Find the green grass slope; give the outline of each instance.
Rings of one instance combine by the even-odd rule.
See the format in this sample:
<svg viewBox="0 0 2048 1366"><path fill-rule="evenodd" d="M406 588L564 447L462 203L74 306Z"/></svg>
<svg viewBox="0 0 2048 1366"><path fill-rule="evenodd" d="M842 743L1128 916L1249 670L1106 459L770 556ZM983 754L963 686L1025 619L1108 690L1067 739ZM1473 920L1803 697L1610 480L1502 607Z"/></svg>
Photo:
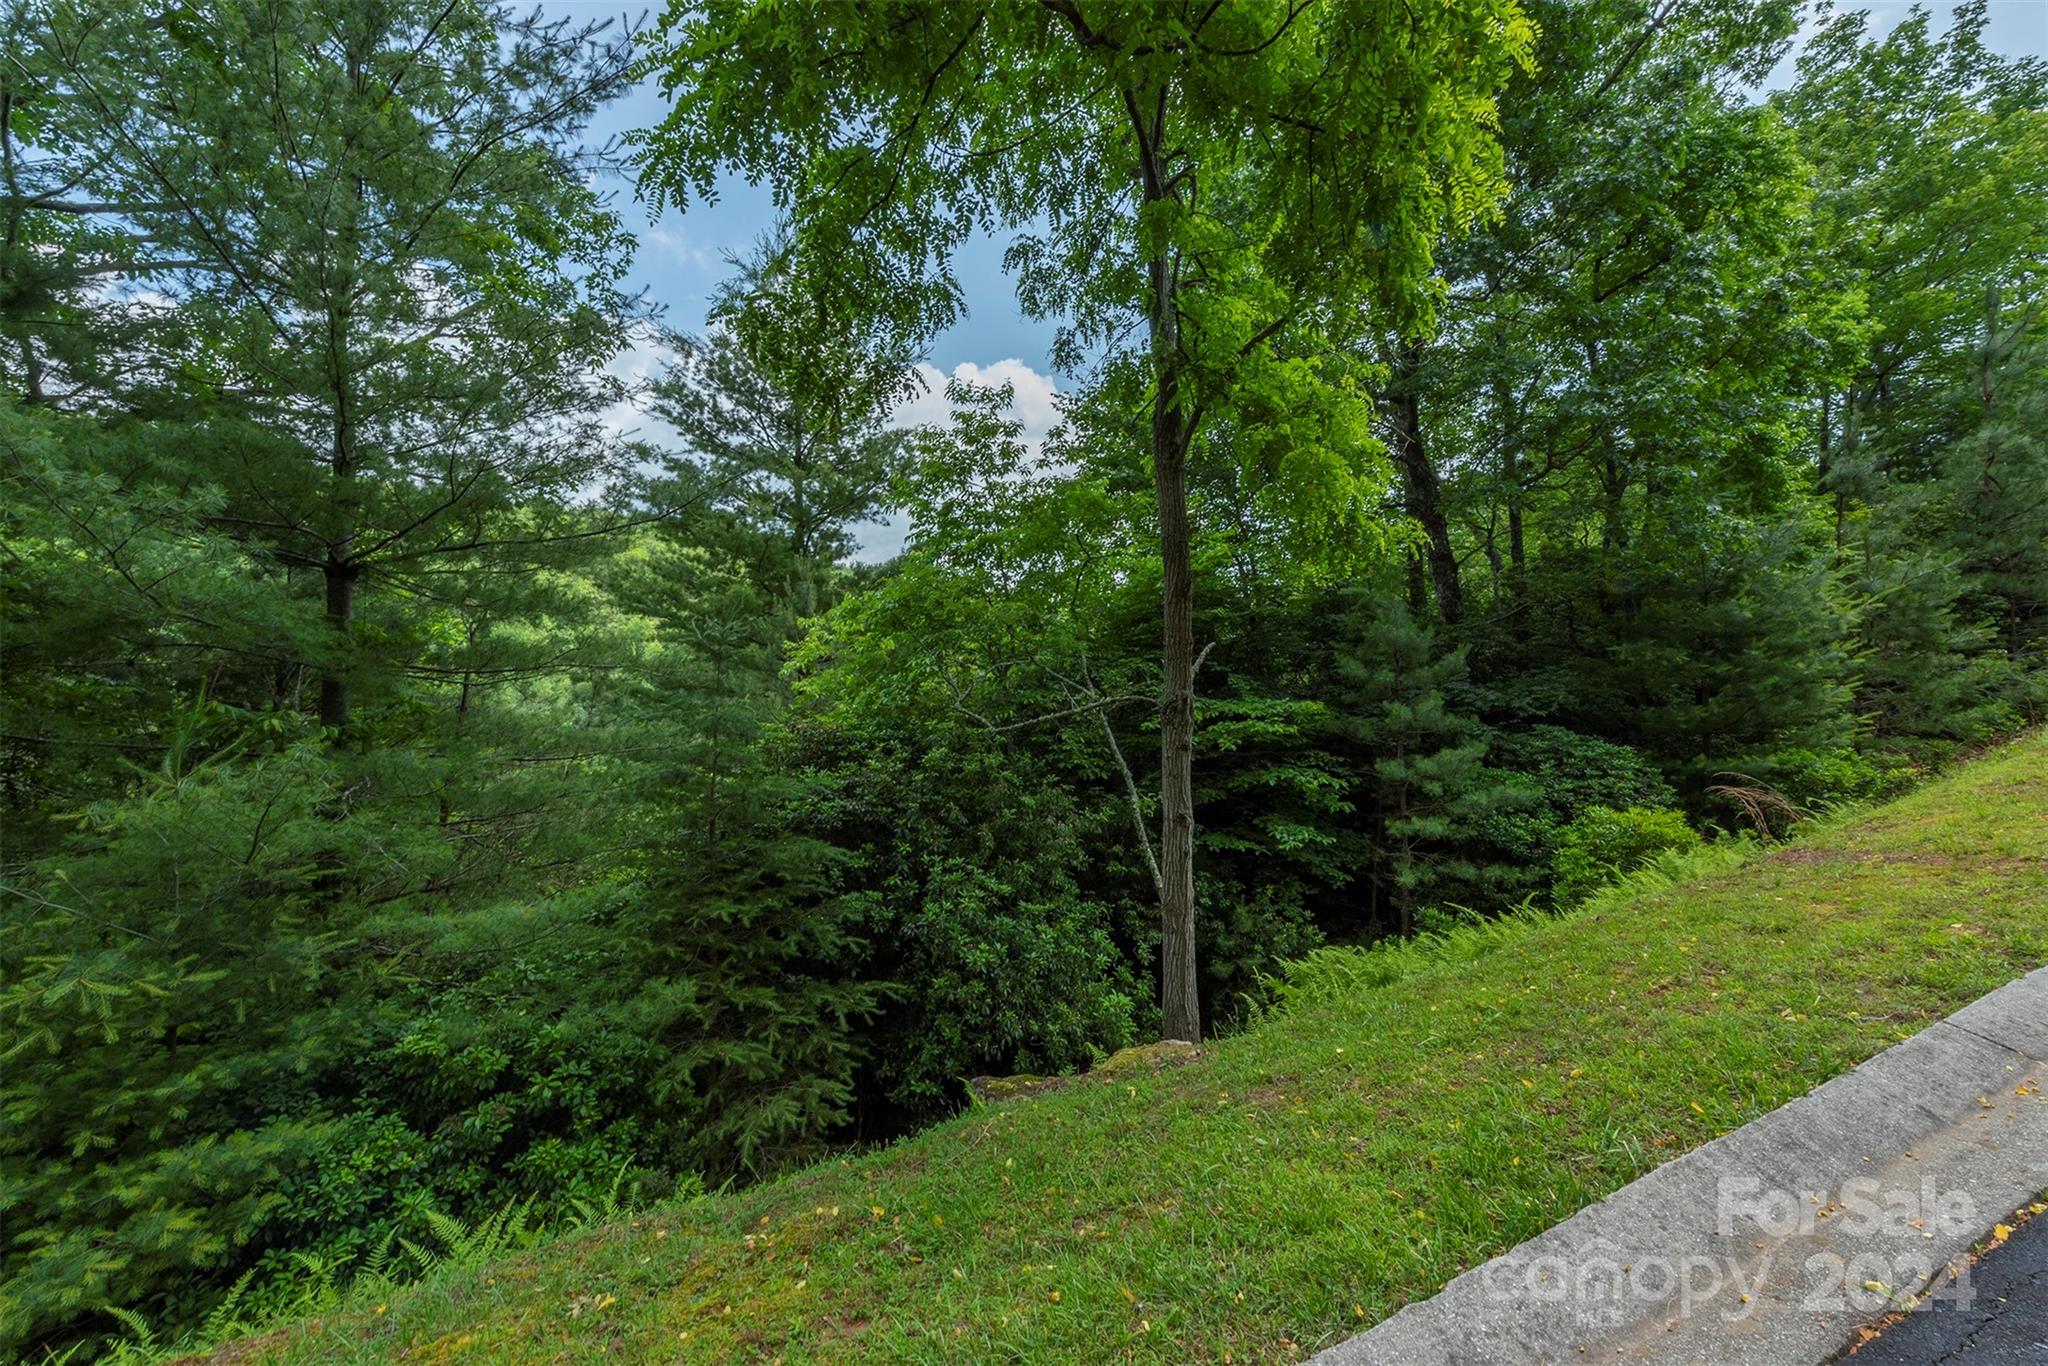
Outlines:
<svg viewBox="0 0 2048 1366"><path fill-rule="evenodd" d="M1405 960L1413 970L1381 985L1344 983L1181 1066L1145 1067L975 1109L889 1150L598 1229L225 1349L219 1361L575 1362L580 1361L1286 1361L1360 1329L1680 1152L1764 1113L2048 958L2048 739L2035 734L1858 820L1746 862L1598 901L1571 917L1523 923Z"/></svg>

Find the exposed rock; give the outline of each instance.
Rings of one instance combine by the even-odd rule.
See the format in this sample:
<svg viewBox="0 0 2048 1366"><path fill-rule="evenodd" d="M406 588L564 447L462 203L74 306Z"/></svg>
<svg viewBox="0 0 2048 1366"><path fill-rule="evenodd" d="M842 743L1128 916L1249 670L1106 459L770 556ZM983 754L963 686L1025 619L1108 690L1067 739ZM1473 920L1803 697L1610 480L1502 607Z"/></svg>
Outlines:
<svg viewBox="0 0 2048 1366"><path fill-rule="evenodd" d="M1137 1073L1147 1074L1186 1064L1201 1056L1201 1049L1185 1040L1163 1040L1154 1043L1125 1048L1111 1055L1087 1075L1104 1079L1118 1078Z"/></svg>
<svg viewBox="0 0 2048 1366"><path fill-rule="evenodd" d="M1089 1072L1080 1075L1047 1077L1029 1074L1002 1077L980 1076L968 1080L969 1089L979 1103L995 1103L1023 1096L1030 1096L1090 1081L1110 1081L1151 1074L1191 1062L1202 1056L1202 1049L1184 1040L1163 1040L1155 1043L1125 1048L1113 1054Z"/></svg>
<svg viewBox="0 0 2048 1366"><path fill-rule="evenodd" d="M1064 1077L1049 1078L1031 1074L1019 1074L1005 1077L980 1076L970 1079L968 1083L970 1090L977 1099L983 1102L994 1102L1055 1088L1073 1079Z"/></svg>

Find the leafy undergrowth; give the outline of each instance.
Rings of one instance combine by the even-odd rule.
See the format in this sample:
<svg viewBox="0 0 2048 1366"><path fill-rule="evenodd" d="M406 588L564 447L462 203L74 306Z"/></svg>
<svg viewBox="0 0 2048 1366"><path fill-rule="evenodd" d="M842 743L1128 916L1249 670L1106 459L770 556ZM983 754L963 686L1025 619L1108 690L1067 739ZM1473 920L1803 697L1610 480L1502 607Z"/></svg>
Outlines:
<svg viewBox="0 0 2048 1366"><path fill-rule="evenodd" d="M2048 739L2035 734L1862 819L1746 861L1708 858L1691 877L1600 898L1569 918L1521 922L1346 979L1326 962L1283 1011L1181 1066L1142 1068L976 1109L881 1153L817 1166L775 1183L630 1219L482 1268L445 1272L410 1290L221 1350L217 1362L404 1361L416 1363L629 1360L940 1361L1288 1361L1346 1336L1680 1152L1756 1117L2048 958Z"/></svg>

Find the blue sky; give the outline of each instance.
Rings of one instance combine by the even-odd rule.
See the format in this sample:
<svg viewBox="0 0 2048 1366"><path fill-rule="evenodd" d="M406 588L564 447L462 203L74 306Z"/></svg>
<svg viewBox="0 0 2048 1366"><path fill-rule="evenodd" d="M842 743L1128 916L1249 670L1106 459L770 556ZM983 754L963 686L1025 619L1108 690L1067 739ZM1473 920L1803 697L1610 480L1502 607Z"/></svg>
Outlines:
<svg viewBox="0 0 2048 1366"><path fill-rule="evenodd" d="M692 203L684 213L669 210L651 222L644 204L624 202L625 219L642 241L631 279L667 310L667 324L692 332L701 326L710 294L728 271L725 256L744 252L774 224L774 208L768 191L728 177L715 203ZM962 361L984 364L1015 357L1039 371L1048 369L1053 326L1023 318L1000 262L1006 241L986 239L971 244L956 262L969 309L964 321L935 340L930 359L948 371ZM666 112L666 101L651 81L601 112L591 131L596 140L657 124ZM642 11L622 9L617 0L543 0L543 11L587 20Z"/></svg>
<svg viewBox="0 0 2048 1366"><path fill-rule="evenodd" d="M684 214L671 211L651 223L643 206L629 203L625 212L643 242L633 275L669 313L670 324L693 330L701 324L708 296L725 271L723 254L744 250L773 223L773 207L767 192L737 180L728 182L716 204L693 204ZM1010 282L1001 271L1002 242L986 240L971 246L959 263L959 275L969 303L967 319L934 341L930 359L945 371L962 362L984 365L1013 358L1039 371L1048 370L1052 327L1021 316ZM1992 0L1988 36L1993 46L2006 53L2048 55L2048 0ZM666 106L658 90L648 84L603 112L593 132L601 137L651 125L660 119ZM545 10L584 19L642 12L611 0L545 0ZM1886 31L1909 12L1905 3L1869 4L1874 27ZM1790 78L1790 59L1771 83ZM1943 19L1952 5L1936 4Z"/></svg>
<svg viewBox="0 0 2048 1366"><path fill-rule="evenodd" d="M926 376L934 390L904 411L904 420L942 419L938 380L950 374L1016 386L1019 413L1029 436L1041 436L1054 422L1053 397L1060 383L1049 362L1054 326L1022 316L1000 260L1007 240L984 239L970 244L955 261L967 308L965 319L933 341ZM727 272L726 255L745 252L774 222L774 209L767 191L729 178L715 203L692 203L685 212L667 211L656 220L622 187L620 207L642 243L629 279L664 310L667 324L691 332L701 327L710 294ZM2048 0L1990 0L1987 42L2003 54L2048 56ZM667 106L651 82L602 111L591 132L596 140L658 123ZM585 20L645 12L613 0L541 0L544 12ZM862 529L863 558L892 554L901 544L901 528L881 525ZM1908 3L1866 3L1875 32L1888 31L1911 11ZM643 345L619 361L621 373L642 374L661 363L658 351ZM1791 80L1790 57L1765 84L1768 89ZM1954 5L1938 0L1931 7L1943 27Z"/></svg>

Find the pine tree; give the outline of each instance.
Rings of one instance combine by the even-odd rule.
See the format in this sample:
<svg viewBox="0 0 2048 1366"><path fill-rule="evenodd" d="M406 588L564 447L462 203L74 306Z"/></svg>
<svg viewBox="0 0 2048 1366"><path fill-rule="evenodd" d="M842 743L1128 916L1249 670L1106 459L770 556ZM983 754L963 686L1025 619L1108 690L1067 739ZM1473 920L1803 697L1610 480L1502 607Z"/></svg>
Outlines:
<svg viewBox="0 0 2048 1366"><path fill-rule="evenodd" d="M105 298L87 328L124 311L138 288L164 296L140 345L179 412L219 424L210 457L186 475L227 495L211 519L289 582L312 577L328 631L317 647L318 715L331 728L349 724L363 688L387 688L417 643L394 600L460 598L465 575L527 571L603 528L561 506L629 464L597 417L619 394L601 366L624 343L622 274L631 243L587 176L581 135L591 111L624 88L631 52L596 26L515 16L508 5L243 1L176 10L162 22L116 0L67 0L35 10L36 138L57 164L41 178L73 182L76 195L114 206L131 242L124 287ZM133 393L85 391L70 401L118 409ZM73 257L96 246L74 234L53 241Z"/></svg>
<svg viewBox="0 0 2048 1366"><path fill-rule="evenodd" d="M644 734L664 737L645 796L650 836L634 861L637 888L617 928L636 946L631 972L639 985L627 1008L663 1056L650 1088L679 1160L714 1178L738 1172L760 1173L812 1150L849 1117L861 1024L877 1007L878 987L853 975L861 959L856 906L839 885L844 853L809 832L817 782L778 768L773 731L788 696L780 675L787 627L770 590L695 550L652 547L650 557L620 588L657 621L659 649L633 708Z"/></svg>
<svg viewBox="0 0 2048 1366"><path fill-rule="evenodd" d="M1957 551L1925 542L1925 525L1943 520L1944 507L1928 490L1907 487L1882 498L1862 522L1855 588L1861 598L1857 614L1856 709L1869 723L1873 744L1913 761L1934 762L2009 727L2014 719L2015 667L2000 649Z"/></svg>
<svg viewBox="0 0 2048 1366"><path fill-rule="evenodd" d="M535 921L589 919L571 885L605 876L618 799L591 778L572 672L608 642L591 593L568 569L618 521L577 501L623 454L596 419L615 391L596 372L621 341L623 235L577 160L584 119L624 78L628 53L585 27L517 17L501 5L229 3L147 15L125 5L82 0L11 8L4 136L6 251L7 402L0 416L7 493L9 652L9 867L5 876L0 1167L9 1239L0 1253L1 1351L92 1340L106 1303L183 1321L293 1238L334 1234L314 1172L338 1164L403 1193L406 1167L431 1169L434 1204L484 1198L524 1155L519 1131L494 1152L463 1144L475 1079L420 1088L376 1118L419 1120L400 1143L359 1149L355 1108L390 1095L410 1036L392 1017L444 982L489 976Z"/></svg>
<svg viewBox="0 0 2048 1366"><path fill-rule="evenodd" d="M1418 909L1474 904L1499 876L1464 855L1488 816L1519 804L1518 789L1484 767L1486 743L1474 718L1456 712L1447 696L1466 676L1463 650L1440 651L1428 626L1417 623L1404 602L1357 597L1340 611L1334 659L1332 707L1339 735L1363 751L1369 796L1360 806L1373 814L1376 893L1383 894L1399 933L1414 933Z"/></svg>
<svg viewBox="0 0 2048 1366"><path fill-rule="evenodd" d="M1850 691L1853 603L1828 553L1807 527L1759 525L1726 516L1709 533L1703 523L1675 529L1638 559L1641 608L1615 634L1597 667L1609 682L1612 708L1621 715L1620 731L1657 757L1675 784L1691 798L1719 771L1739 768L1752 773L1776 750L1843 753L1856 738ZM1615 718L1586 715L1586 729L1607 732Z"/></svg>
<svg viewBox="0 0 2048 1366"><path fill-rule="evenodd" d="M852 310L889 316L912 336L953 320L959 303L951 256L972 228L1028 229L1010 253L1027 311L1073 319L1057 350L1078 364L1084 344L1107 352L1106 372L1143 376L1163 583L1159 834L1163 1026L1169 1038L1199 1039L1192 772L1196 657L1189 466L1206 440L1205 417L1254 422L1267 440L1252 444L1288 470L1294 507L1314 520L1351 505L1362 469L1355 368L1337 359L1363 320L1355 301L1373 297L1410 324L1427 311L1426 275L1438 227L1472 220L1500 191L1491 98L1509 71L1527 60L1534 31L1511 2L1491 0L1418 12L1406 30L1378 23L1372 5L1280 13L1192 3L1086 13L1079 5L988 11L928 3L887 15L836 3L770 12L729 4L676 12L657 61L674 105L646 146L657 196L706 195L724 165L773 184L800 241L829 265L838 299Z"/></svg>
<svg viewBox="0 0 2048 1366"><path fill-rule="evenodd" d="M677 357L652 388L653 410L679 430L690 469L682 482L731 519L735 550L748 560L756 580L779 583L798 617L810 617L830 603L819 595L820 581L855 548L851 528L885 510L905 456L904 433L887 425L892 408L917 385L901 340L884 325L836 314L789 241L769 237L716 293L704 337L673 337Z"/></svg>
<svg viewBox="0 0 2048 1366"><path fill-rule="evenodd" d="M1969 588L1967 603L1989 625L1993 642L2013 668L2037 673L2048 667L2048 340L2020 346L2028 324L2039 330L2044 320L2037 300L2017 324L2006 324L1996 316L1996 296L1983 343L1980 425L1946 452L1940 491L1952 512L1948 535ZM2009 355L1996 355L1998 333L2012 327ZM2024 703L2030 719L2038 719L2045 697L2035 696Z"/></svg>

